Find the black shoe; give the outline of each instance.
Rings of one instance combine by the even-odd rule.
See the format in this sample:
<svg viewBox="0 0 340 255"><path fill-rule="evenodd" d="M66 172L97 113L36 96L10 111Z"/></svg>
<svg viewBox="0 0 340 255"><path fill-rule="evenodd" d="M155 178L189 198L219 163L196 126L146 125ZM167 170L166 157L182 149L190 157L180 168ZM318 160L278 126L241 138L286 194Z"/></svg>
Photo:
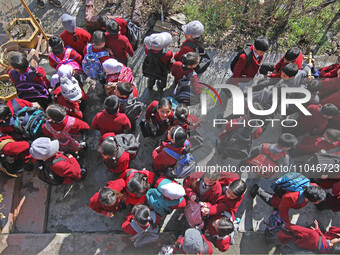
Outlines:
<svg viewBox="0 0 340 255"><path fill-rule="evenodd" d="M45 8L45 2L42 0L37 0L37 6L40 8Z"/></svg>
<svg viewBox="0 0 340 255"><path fill-rule="evenodd" d="M82 166L81 171L81 177L80 181L86 180L85 179L87 175L87 170L83 167L85 166Z"/></svg>
<svg viewBox="0 0 340 255"><path fill-rule="evenodd" d="M254 184L252 188L250 189L249 194L252 198L253 199L256 197L259 187L257 184Z"/></svg>
<svg viewBox="0 0 340 255"><path fill-rule="evenodd" d="M58 0L49 0L50 3L56 7L61 8L62 6L61 2Z"/></svg>

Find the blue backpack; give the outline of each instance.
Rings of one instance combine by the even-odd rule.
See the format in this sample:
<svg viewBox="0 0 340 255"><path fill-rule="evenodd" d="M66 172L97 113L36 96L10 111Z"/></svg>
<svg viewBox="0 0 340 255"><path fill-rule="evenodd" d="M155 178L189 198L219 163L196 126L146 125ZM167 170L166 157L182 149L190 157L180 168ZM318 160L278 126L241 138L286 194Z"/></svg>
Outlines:
<svg viewBox="0 0 340 255"><path fill-rule="evenodd" d="M310 180L303 175L298 173L287 173L274 182L271 186L275 193L282 196L286 191L293 192L300 192L299 201L298 199L298 204L301 204L304 200L304 194L303 196L304 187L306 187L310 186Z"/></svg>
<svg viewBox="0 0 340 255"><path fill-rule="evenodd" d="M173 211L172 210L171 206L175 206L181 203L184 198L177 199L173 200L169 200L164 197L161 192L161 186L171 183L172 183L172 181L168 179L163 179L165 180L161 181L157 189L153 188L148 190L146 194L146 198L148 203L159 215L164 216L171 213Z"/></svg>
<svg viewBox="0 0 340 255"><path fill-rule="evenodd" d="M105 56L109 56L109 53L105 50L102 51L97 53L93 53L92 48L92 44L89 43L87 46L87 53L84 58L82 63L82 67L85 74L89 77L94 80L97 80L102 78L105 77L105 73L101 63L99 59Z"/></svg>
<svg viewBox="0 0 340 255"><path fill-rule="evenodd" d="M181 154L177 153L169 148L165 148L165 152L169 155L177 160L176 164L170 169L168 168L166 174L168 178L185 178L190 174L195 171L196 165L195 159L193 158L192 154L188 153L189 154ZM189 141L187 140L186 139L185 145L189 145Z"/></svg>

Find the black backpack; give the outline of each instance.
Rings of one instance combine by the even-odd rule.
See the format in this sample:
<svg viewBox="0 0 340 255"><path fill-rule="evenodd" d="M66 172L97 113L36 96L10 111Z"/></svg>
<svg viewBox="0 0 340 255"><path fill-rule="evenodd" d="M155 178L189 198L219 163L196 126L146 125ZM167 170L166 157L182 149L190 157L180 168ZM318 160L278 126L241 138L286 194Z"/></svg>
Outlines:
<svg viewBox="0 0 340 255"><path fill-rule="evenodd" d="M234 67L235 69L236 64L238 61L241 54L245 54L247 58L247 62L245 68L248 68L252 62L253 58L252 57L252 53L249 47L245 47L245 48L238 52L237 54L232 61L230 65L231 71L234 72Z"/></svg>
<svg viewBox="0 0 340 255"><path fill-rule="evenodd" d="M59 157L49 161L37 160L36 164L34 166L34 170L39 179L48 184L56 186L56 185L60 185L63 183L64 179L53 172L50 168L50 166L55 164L61 161L65 161L67 160L61 157Z"/></svg>
<svg viewBox="0 0 340 255"><path fill-rule="evenodd" d="M145 58L142 66L143 74L146 77L157 80L162 80L166 78L168 74L167 67L165 64L160 61L160 58L164 56L168 50L164 49L157 53L153 53L151 49L147 49L147 55Z"/></svg>
<svg viewBox="0 0 340 255"><path fill-rule="evenodd" d="M187 41L183 43L182 47L185 46L186 46L190 47L194 49L196 53L198 53L200 57L200 61L199 65L195 68L196 73L200 74L204 72L209 66L211 62L211 58L203 47L198 45L195 42L188 40Z"/></svg>
<svg viewBox="0 0 340 255"><path fill-rule="evenodd" d="M128 21L127 28L127 33L126 35L129 40L130 43L134 51L136 51L138 47L139 41L140 43L141 33L141 28L131 21Z"/></svg>
<svg viewBox="0 0 340 255"><path fill-rule="evenodd" d="M193 71L183 78L178 81L178 85L174 92L174 99L179 103L183 103L187 105L187 106L199 104L200 102L200 97L199 95L195 95L192 91L191 80L196 74L197 76L196 72Z"/></svg>

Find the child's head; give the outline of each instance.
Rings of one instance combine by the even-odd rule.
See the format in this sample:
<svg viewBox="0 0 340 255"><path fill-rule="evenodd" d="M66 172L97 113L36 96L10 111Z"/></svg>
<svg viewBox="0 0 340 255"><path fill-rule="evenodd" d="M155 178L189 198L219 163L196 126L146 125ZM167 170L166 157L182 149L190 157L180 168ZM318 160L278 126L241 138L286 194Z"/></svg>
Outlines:
<svg viewBox="0 0 340 255"><path fill-rule="evenodd" d="M295 61L297 57L298 57L300 53L300 49L298 47L294 47L290 49L286 52L286 53L284 57L285 61L287 62L291 62Z"/></svg>
<svg viewBox="0 0 340 255"><path fill-rule="evenodd" d="M162 49L167 47L171 44L172 40L172 37L170 33L166 32L161 32L163 33L155 33L145 37L144 42L148 49L150 49L158 51L162 50Z"/></svg>
<svg viewBox="0 0 340 255"><path fill-rule="evenodd" d="M320 91L320 90L322 87L322 83L318 80L315 79L313 80L307 85L307 89L312 93L316 93L316 92Z"/></svg>
<svg viewBox="0 0 340 255"><path fill-rule="evenodd" d="M26 72L28 67L29 67L29 64L27 59L24 55L20 53L16 53L16 54L11 55L9 59L9 63L11 67L12 67L16 70L22 72Z"/></svg>
<svg viewBox="0 0 340 255"><path fill-rule="evenodd" d="M159 102L157 106L157 111L159 115L162 120L166 120L170 115L172 111L172 104L170 100L166 98L162 98Z"/></svg>
<svg viewBox="0 0 340 255"><path fill-rule="evenodd" d="M262 36L260 36L255 40L254 45L255 49L254 49L256 53L257 54L261 57L263 57L266 51L269 49L270 45L268 39Z"/></svg>
<svg viewBox="0 0 340 255"><path fill-rule="evenodd" d="M182 55L181 57L181 61L186 68L193 69L198 65L200 61L200 57L198 53L194 52L189 52L187 53Z"/></svg>
<svg viewBox="0 0 340 255"><path fill-rule="evenodd" d="M219 172L215 172L207 171L209 172L205 172L202 176L201 179L203 180L206 185L210 186L215 185L216 181L220 178L220 174Z"/></svg>
<svg viewBox="0 0 340 255"><path fill-rule="evenodd" d="M182 26L182 29L185 34L185 38L187 39L190 39L198 37L202 35L204 31L204 27L202 23L200 21L196 20L192 21L187 24Z"/></svg>
<svg viewBox="0 0 340 255"><path fill-rule="evenodd" d="M199 230L194 228L190 228L185 231L185 232L183 244L183 249L186 254L201 254L204 249L203 239Z"/></svg>
<svg viewBox="0 0 340 255"><path fill-rule="evenodd" d="M246 190L246 184L243 180L239 179L234 181L228 186L228 188L226 191L226 196L230 199L237 199L237 198L242 196Z"/></svg>
<svg viewBox="0 0 340 255"><path fill-rule="evenodd" d="M119 27L118 23L114 20L110 19L108 19L105 24L106 29L109 34L112 35L117 35L119 32Z"/></svg>
<svg viewBox="0 0 340 255"><path fill-rule="evenodd" d="M47 117L55 123L61 123L64 119L67 113L65 107L57 104L52 104L47 107L46 112Z"/></svg>
<svg viewBox="0 0 340 255"><path fill-rule="evenodd" d="M77 80L73 77L70 79L66 77L61 77L60 80L61 93L64 98L69 101L74 102L79 101L82 97L83 96L82 91Z"/></svg>
<svg viewBox="0 0 340 255"><path fill-rule="evenodd" d="M132 208L132 212L131 212L135 220L141 225L146 225L150 222L152 222L151 213L149 208L145 205L144 205L138 204L140 205L136 205Z"/></svg>
<svg viewBox="0 0 340 255"><path fill-rule="evenodd" d="M279 148L286 151L290 149L295 146L298 142L297 138L293 135L289 133L283 133L279 138L277 144Z"/></svg>
<svg viewBox="0 0 340 255"><path fill-rule="evenodd" d="M118 82L117 85L117 92L119 93L116 93L118 97L124 98L128 98L133 91L133 85L131 83L127 82Z"/></svg>
<svg viewBox="0 0 340 255"><path fill-rule="evenodd" d="M115 204L117 199L118 198L122 197L122 194L108 187L103 187L99 192L99 202L104 205L107 206L111 206Z"/></svg>
<svg viewBox="0 0 340 255"><path fill-rule="evenodd" d="M168 133L168 138L171 142L173 144L176 146L180 147L184 147L185 143L185 142L187 139L188 138L186 130L180 126L173 126Z"/></svg>
<svg viewBox="0 0 340 255"><path fill-rule="evenodd" d="M305 186L303 193L305 197L306 198L311 202L315 204L318 204L323 201L326 197L326 193L321 187L313 185L310 186L306 187Z"/></svg>
<svg viewBox="0 0 340 255"><path fill-rule="evenodd" d="M290 63L286 65L285 65L283 69L282 68L281 77L283 80L288 80L294 78L296 74L297 74L299 70L298 66L294 63Z"/></svg>
<svg viewBox="0 0 340 255"><path fill-rule="evenodd" d="M74 33L75 31L76 25L75 20L71 15L67 14L63 14L61 17L61 22L65 30L71 33Z"/></svg>
<svg viewBox="0 0 340 255"><path fill-rule="evenodd" d="M104 158L115 157L117 157L116 156L118 152L118 147L114 137L112 136L110 136L105 138L100 146L99 151Z"/></svg>
<svg viewBox="0 0 340 255"><path fill-rule="evenodd" d="M62 77L67 77L68 79L72 79L74 72L74 70L72 66L68 65L62 65L58 68L57 73L58 77L59 75L59 80Z"/></svg>
<svg viewBox="0 0 340 255"><path fill-rule="evenodd" d="M98 31L98 30L94 32L92 36L92 39L95 47L101 49L99 48L103 48L105 45L106 38L104 33L102 31Z"/></svg>
<svg viewBox="0 0 340 255"><path fill-rule="evenodd" d="M150 186L147 182L147 176L143 174L139 173L133 173L133 175L128 182L127 187L127 191L131 194L136 194L138 198L145 194L147 190Z"/></svg>
<svg viewBox="0 0 340 255"><path fill-rule="evenodd" d="M44 161L50 158L58 153L59 149L59 141L57 140L51 140L50 138L46 137L41 137L36 139L32 142L32 143L30 148L29 151L32 157L37 160L42 160Z"/></svg>
<svg viewBox="0 0 340 255"><path fill-rule="evenodd" d="M181 103L181 104L178 105L175 112L175 116L177 120L181 123L186 123L188 122L189 112L189 107L186 105Z"/></svg>
<svg viewBox="0 0 340 255"><path fill-rule="evenodd" d="M100 15L97 20L98 24L99 22L100 27L105 28L103 27L107 27L106 26L107 17L105 15Z"/></svg>
<svg viewBox="0 0 340 255"><path fill-rule="evenodd" d="M103 68L107 75L112 74L120 73L124 65L115 59L111 58L103 62Z"/></svg>
<svg viewBox="0 0 340 255"><path fill-rule="evenodd" d="M116 114L118 110L119 105L119 101L117 96L116 95L112 95L108 97L107 97L104 102L104 109L105 109L107 113L112 114Z"/></svg>
<svg viewBox="0 0 340 255"><path fill-rule="evenodd" d="M218 233L218 235L222 237L222 236L226 236L230 234L234 231L234 225L232 221L228 217L224 216L212 222L212 225Z"/></svg>
<svg viewBox="0 0 340 255"><path fill-rule="evenodd" d="M324 132L323 138L324 136L324 138L327 142L332 143L339 141L340 141L340 130L329 128Z"/></svg>
<svg viewBox="0 0 340 255"><path fill-rule="evenodd" d="M339 114L339 111L338 107L331 103L326 103L328 104L323 105L320 111L323 116L324 117L328 119L331 119Z"/></svg>
<svg viewBox="0 0 340 255"><path fill-rule="evenodd" d="M1 103L0 106L0 123L5 123L12 115L11 111L8 105Z"/></svg>
<svg viewBox="0 0 340 255"><path fill-rule="evenodd" d="M55 55L58 55L64 53L64 45L62 39L58 36L52 36L49 40L49 46L51 47L52 51Z"/></svg>

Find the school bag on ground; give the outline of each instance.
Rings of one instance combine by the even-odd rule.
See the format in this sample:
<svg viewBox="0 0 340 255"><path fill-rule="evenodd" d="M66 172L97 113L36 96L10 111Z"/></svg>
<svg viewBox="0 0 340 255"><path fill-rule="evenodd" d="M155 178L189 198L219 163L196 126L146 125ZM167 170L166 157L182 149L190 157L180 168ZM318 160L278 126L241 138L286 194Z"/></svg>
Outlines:
<svg viewBox="0 0 340 255"><path fill-rule="evenodd" d="M185 154L180 154L174 151L169 148L164 148L165 152L172 157L177 160L176 164L172 167L168 168L166 174L168 178L185 178L190 174L195 171L196 163L196 162L191 153ZM185 143L185 145L188 145L188 139Z"/></svg>
<svg viewBox="0 0 340 255"><path fill-rule="evenodd" d="M192 227L198 227L199 229L203 229L204 225L203 216L202 218L201 209L201 204L199 203L194 202L190 200L189 199L186 206L184 209L184 213L186 217L187 221L191 228Z"/></svg>
<svg viewBox="0 0 340 255"><path fill-rule="evenodd" d="M146 229L141 228L135 220L132 220L130 224L132 227L137 233L137 234L131 237L131 241L133 242L135 248L136 247L141 247L147 245L156 243L158 241L158 237L159 227L151 227L151 223Z"/></svg>
<svg viewBox="0 0 340 255"><path fill-rule="evenodd" d="M50 185L60 185L64 182L64 178L59 176L53 172L50 168L50 166L55 164L61 161L66 161L64 158L60 157L54 159L49 161L37 160L36 164L34 166L34 170L39 179L46 183Z"/></svg>
<svg viewBox="0 0 340 255"><path fill-rule="evenodd" d="M203 73L209 66L211 62L211 59L206 50L201 46L196 45L194 42L187 40L187 41L183 43L182 47L185 46L186 46L190 47L194 49L196 53L198 53L200 57L200 61L198 66L195 69L195 71L199 74Z"/></svg>
<svg viewBox="0 0 340 255"><path fill-rule="evenodd" d="M126 35L129 40L130 43L134 51L136 51L138 47L139 41L140 43L141 33L141 28L131 21L128 21L127 28L127 33Z"/></svg>
<svg viewBox="0 0 340 255"><path fill-rule="evenodd" d="M126 114L129 119L131 123L134 123L138 118L142 112L144 108L144 103L143 103L136 98L134 97L135 98L130 98L123 101L122 104L122 112Z"/></svg>
<svg viewBox="0 0 340 255"><path fill-rule="evenodd" d="M46 122L45 127L48 131L52 134L53 140L58 140L59 142L59 150L64 152L65 153L73 153L83 148L80 134L77 135L71 134L69 132L73 126L75 122L75 118L70 116L69 115L66 125L63 129L62 131L56 131L51 125L49 121Z"/></svg>
<svg viewBox="0 0 340 255"><path fill-rule="evenodd" d="M283 195L286 191L291 192L300 192L299 201L298 199L298 204L302 203L304 201L303 190L304 192L304 187L306 187L310 186L310 180L303 175L299 173L287 173L282 176L274 182L271 186L271 187L275 193L282 197Z"/></svg>
<svg viewBox="0 0 340 255"><path fill-rule="evenodd" d="M258 174L265 178L269 178L276 174L274 170L276 166L276 162L280 159L286 156L287 153L284 151L278 153L274 155L269 151L269 144L265 142L262 146L262 153L264 154L260 154L253 158L249 160L248 159L248 164L257 166L259 170L257 173ZM265 171L265 167L266 169L268 171Z"/></svg>
<svg viewBox="0 0 340 255"><path fill-rule="evenodd" d="M231 62L230 67L231 71L234 72L234 69L239 59L240 55L245 54L247 58L247 62L245 66L245 68L248 68L252 62L253 59L251 50L250 50L249 46L252 46L250 45L248 46L247 46L243 49L237 53L237 54Z"/></svg>
<svg viewBox="0 0 340 255"><path fill-rule="evenodd" d="M192 91L191 80L197 73L193 71L183 78L178 81L178 83L177 87L174 91L174 98L177 102L186 104L187 106L192 105L199 104L200 102L200 97L199 95L195 95Z"/></svg>
<svg viewBox="0 0 340 255"><path fill-rule="evenodd" d="M269 220L265 221L266 227L264 237L265 235L265 240L267 244L274 244L276 245L280 243L278 237L278 232L284 228L284 222L281 218L279 212L280 211L274 210L271 215L268 219Z"/></svg>
<svg viewBox="0 0 340 255"><path fill-rule="evenodd" d="M102 78L105 76L105 72L99 59L105 56L109 56L109 54L106 50L100 51L102 52L94 53L92 50L92 44L90 43L86 46L87 48L87 53L84 57L82 64L82 67L85 74L89 77L94 80L97 80Z"/></svg>
<svg viewBox="0 0 340 255"><path fill-rule="evenodd" d="M15 131L22 135L24 137L30 140L34 140L42 135L42 127L43 125L46 121L47 117L45 113L41 110L35 107L24 107L18 111L14 114L15 119L14 123L14 127Z"/></svg>
<svg viewBox="0 0 340 255"><path fill-rule="evenodd" d="M62 60L59 58L52 52L48 55L58 64L56 68L58 70L61 65L66 65L70 66L76 71L81 70L81 68L78 62L74 60L76 58L76 54L72 59L70 59L70 55L72 51L73 50L76 52L74 49L70 48L71 47L66 47L66 50L64 54L64 58Z"/></svg>
<svg viewBox="0 0 340 255"><path fill-rule="evenodd" d="M147 49L147 55L144 60L142 67L143 72L143 76L147 77L151 79L160 80L162 80L166 78L168 74L167 66L159 60L165 55L166 55L167 50L165 49L162 50L157 53L154 53L151 49Z"/></svg>
<svg viewBox="0 0 340 255"><path fill-rule="evenodd" d="M135 158L139 150L140 144L137 140L135 136L132 134L119 134L114 137L115 141L116 140L118 147L120 147L124 149L124 151L128 152L130 154L130 158L133 159Z"/></svg>

